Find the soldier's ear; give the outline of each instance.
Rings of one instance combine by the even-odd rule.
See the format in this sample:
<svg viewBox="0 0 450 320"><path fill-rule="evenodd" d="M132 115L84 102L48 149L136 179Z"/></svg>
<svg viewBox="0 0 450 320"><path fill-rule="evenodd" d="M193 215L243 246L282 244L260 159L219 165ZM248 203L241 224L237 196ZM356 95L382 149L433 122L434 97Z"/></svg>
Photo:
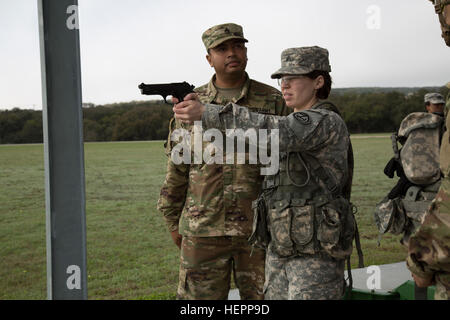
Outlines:
<svg viewBox="0 0 450 320"><path fill-rule="evenodd" d="M323 87L325 83L324 77L321 75L319 75L315 80L315 89L317 90Z"/></svg>
<svg viewBox="0 0 450 320"><path fill-rule="evenodd" d="M206 58L211 67L213 67L213 65L211 57L208 53L206 56Z"/></svg>

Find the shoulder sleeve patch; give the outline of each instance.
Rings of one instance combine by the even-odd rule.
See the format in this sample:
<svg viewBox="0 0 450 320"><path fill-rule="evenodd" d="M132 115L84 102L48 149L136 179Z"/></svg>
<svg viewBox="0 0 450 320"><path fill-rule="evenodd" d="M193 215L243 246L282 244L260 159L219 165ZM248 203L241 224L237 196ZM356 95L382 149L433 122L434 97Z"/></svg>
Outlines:
<svg viewBox="0 0 450 320"><path fill-rule="evenodd" d="M311 124L311 120L308 114L304 112L295 112L293 115L296 120L300 122L304 125L309 125Z"/></svg>
<svg viewBox="0 0 450 320"><path fill-rule="evenodd" d="M287 124L292 132L294 132L295 136L300 139L303 140L307 138L314 132L326 115L320 112L312 110L306 110L308 111L297 112L291 113L287 118Z"/></svg>

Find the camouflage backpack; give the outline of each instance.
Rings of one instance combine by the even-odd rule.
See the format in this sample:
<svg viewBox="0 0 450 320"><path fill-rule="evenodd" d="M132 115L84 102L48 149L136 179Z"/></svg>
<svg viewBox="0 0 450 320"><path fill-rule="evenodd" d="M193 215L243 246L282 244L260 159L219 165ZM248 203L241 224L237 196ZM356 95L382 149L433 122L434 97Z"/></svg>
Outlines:
<svg viewBox="0 0 450 320"><path fill-rule="evenodd" d="M393 234L405 233L401 242L406 245L410 236L421 223L429 206L434 198L440 186L441 173L439 163L439 157L440 143L443 131L443 117L432 113L414 112L404 118L397 133L393 133L391 137L394 155L385 167L384 172L389 178L393 178L395 172L399 178L398 182L385 198L376 205L374 216L380 235L389 232Z"/></svg>

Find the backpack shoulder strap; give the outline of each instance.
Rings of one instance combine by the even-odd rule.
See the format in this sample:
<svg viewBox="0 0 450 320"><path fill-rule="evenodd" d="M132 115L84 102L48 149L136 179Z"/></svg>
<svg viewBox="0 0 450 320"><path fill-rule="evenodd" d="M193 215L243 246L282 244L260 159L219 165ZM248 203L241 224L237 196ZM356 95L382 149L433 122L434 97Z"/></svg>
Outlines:
<svg viewBox="0 0 450 320"><path fill-rule="evenodd" d="M347 154L348 168L349 172L348 173L348 178L346 182L342 187L342 193L345 198L350 201L351 195L352 183L354 171L354 158L353 149L351 141L350 141L348 150ZM314 109L319 108L331 111L337 114L343 119L342 115L335 104L330 101L326 100L318 103L311 108Z"/></svg>

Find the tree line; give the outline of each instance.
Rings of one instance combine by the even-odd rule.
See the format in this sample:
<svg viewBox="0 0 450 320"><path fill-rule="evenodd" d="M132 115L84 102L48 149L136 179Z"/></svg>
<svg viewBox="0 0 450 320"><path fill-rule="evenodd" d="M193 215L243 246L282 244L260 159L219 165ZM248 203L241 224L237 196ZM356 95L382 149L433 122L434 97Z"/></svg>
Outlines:
<svg viewBox="0 0 450 320"><path fill-rule="evenodd" d="M384 88L373 88L333 89L329 98L339 109L346 123L350 133L370 133L393 132L397 130L402 119L411 112L425 111L423 99L425 93L432 91L441 93L446 96L448 89L442 87L438 88L417 88L411 91L400 88L391 90ZM172 107L161 101L134 101L130 102L104 105L83 104L83 128L85 141L128 141L151 140L163 140L167 138L169 121L172 116ZM0 144L43 143L42 111L20 109L16 109L0 111Z"/></svg>
<svg viewBox="0 0 450 320"><path fill-rule="evenodd" d="M128 141L151 140L159 140L166 139L168 135L168 127L170 118L173 114L171 106L166 104L162 101L132 101L132 102L103 105L83 104L83 129L84 139L86 142L101 141ZM0 111L0 144L43 143L43 135L42 111L31 110L27 110L15 108L11 110Z"/></svg>

